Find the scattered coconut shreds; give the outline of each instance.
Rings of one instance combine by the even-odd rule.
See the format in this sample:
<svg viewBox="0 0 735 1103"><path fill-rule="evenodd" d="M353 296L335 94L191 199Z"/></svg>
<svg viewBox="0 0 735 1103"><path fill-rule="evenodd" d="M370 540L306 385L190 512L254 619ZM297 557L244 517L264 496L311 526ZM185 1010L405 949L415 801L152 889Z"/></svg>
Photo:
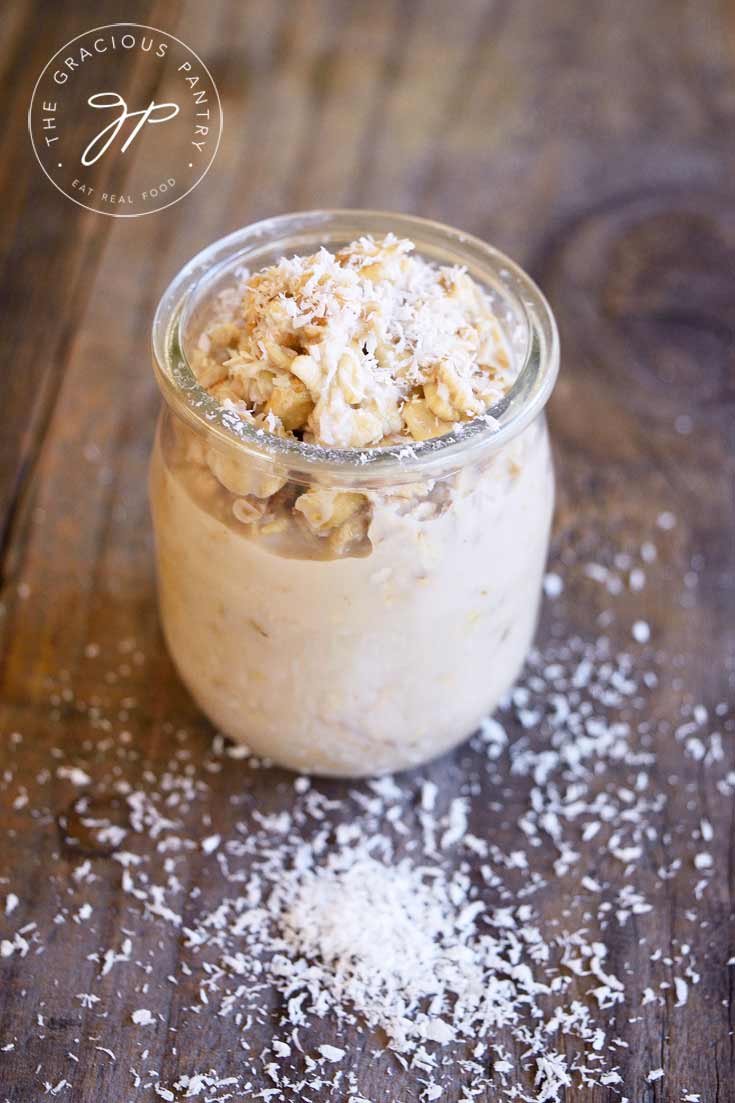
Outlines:
<svg viewBox="0 0 735 1103"><path fill-rule="evenodd" d="M650 639L650 627L647 622L638 620L632 625L632 634L635 641L639 643L647 643Z"/></svg>
<svg viewBox="0 0 735 1103"><path fill-rule="evenodd" d="M58 889L58 911L49 931L24 922L28 906L4 876L0 913L0 970L11 963L20 986L49 941L84 973L73 1005L108 1077L119 1074L114 1044L122 1020L140 1053L124 1089L131 1103L186 1100L287 1102L296 1098L365 1103L501 1100L558 1103L579 1088L598 1086L624 1099L665 1078L665 1067L642 1072L644 1083L626 1083L622 1058L662 1015L691 1015L703 968L691 949L711 910L700 903L718 882L714 844L721 810L700 801L701 769L709 770L725 807L735 794L735 768L727 760L721 732L733 730L725 704L692 702L680 680L681 717L671 728L653 719L652 693L680 664L648 651L648 622L631 617L631 650L617 652L604 632L585 639L565 633L564 606L571 583L559 564L545 577L552 641L530 655L522 680L457 757L460 780L446 762L415 773L341 787L300 776L271 789L267 809L254 802L247 780L267 764L216 736L209 754L184 731L167 724L172 760L160 774L147 767L136 788L123 778L119 763L140 758L129 730L137 701L123 693L127 677L146 661L134 640L123 640L104 681L121 692L114 711L77 699L67 674L53 686L51 702L59 720L73 707L89 719L90 739L37 778L39 794L49 793L48 816L18 783L11 754L0 777L0 797L35 826L54 823L56 794L77 787L73 825L61 816L71 847L83 838L78 860ZM601 584L608 603L655 584L659 553L650 539L633 552L597 553L580 574ZM669 879L690 876L695 888L677 922L677 940L656 946L656 905ZM109 886L85 846L114 861L128 904L113 927L104 922ZM170 993L186 996L165 1039L181 1073L164 1079L155 1068ZM686 788L692 835L670 828L677 788L676 762L700 779ZM50 1065L35 1072L43 1093L63 1099L74 1087ZM27 1002L42 1046L52 1008ZM242 782L229 787L225 815L216 778L241 770ZM667 743L665 787L655 758L656 735ZM108 819L95 794L112 791L119 809ZM192 1051L212 1053L208 1067L189 1067ZM85 649L86 661L109 662L96 644ZM658 537L675 527L671 513L657 521ZM0 1037L0 1054L15 1052L17 1039ZM609 608L598 617L598 626L616 619ZM499 830L487 831L489 807ZM701 1092L681 1093L695 1103Z"/></svg>
<svg viewBox="0 0 735 1103"><path fill-rule="evenodd" d="M563 581L560 575L554 572L548 572L544 578L543 585L546 596L552 599L558 597L563 591Z"/></svg>

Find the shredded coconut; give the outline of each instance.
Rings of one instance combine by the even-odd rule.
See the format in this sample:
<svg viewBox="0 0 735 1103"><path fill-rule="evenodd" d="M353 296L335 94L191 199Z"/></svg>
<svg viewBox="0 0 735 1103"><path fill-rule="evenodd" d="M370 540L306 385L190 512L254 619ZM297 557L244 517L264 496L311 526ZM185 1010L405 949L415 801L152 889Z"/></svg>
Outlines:
<svg viewBox="0 0 735 1103"><path fill-rule="evenodd" d="M300 777L250 792L247 785L266 764L220 738L194 763L195 740L172 724L165 730L175 750L167 764L124 781L118 767L129 746L112 739L136 704L124 704L125 717L74 697L65 678L51 690L52 723L63 724L69 707L88 717L91 739L74 753L91 789L112 787L127 816L125 829L95 810L93 838L107 840L127 904L113 933L103 927L75 1003L106 1078L120 1065L110 1045L122 1020L140 1048L124 1097L134 1103L188 1099L285 1103L296 1098L336 1098L368 1103L375 1082L395 1083L393 1097L425 1101L494 1099L557 1103L584 1087L640 1094L641 1083L626 1082L625 1053L663 1025L696 1015L701 977L735 966L735 957L694 953L722 887L717 872L716 825L727 820L735 791L735 770L724 734L733 731L727 702L702 703L669 675L678 668L673 656L642 659L617 650L603 631L583 637L551 631L498 713L485 721L461 759L461 784L451 780L452 761L411 774L344 787ZM22 985L51 939L78 963L80 927L105 912L109 888L95 860L81 854L60 881L58 916L44 928L22 923L25 907L4 875L0 961ZM174 1072L162 1079L149 1052L159 995L168 1000L173 985L178 999ZM655 908L667 881L689 877L694 888L677 916L677 936L657 945ZM16 813L56 830L42 793L58 789L56 769L39 774L37 796ZM42 1060L46 1025L63 1007L39 1007L28 997L24 1026ZM192 1068L214 1023L229 1022L239 1043ZM697 778L687 791L692 833L672 833L673 804L685 768ZM680 718L670 729L656 717L653 699L664 670L670 695L678 694ZM226 815L212 795L218 773L243 771ZM38 1066L39 1095L69 1092L49 1050L48 1069ZM180 942L183 948L166 979L151 965L164 946ZM618 561L597 547L598 566L609 572L635 570L635 552ZM0 790L9 807L20 793L10 751ZM654 734L665 743L667 787L656 784L657 775ZM550 608L559 619L574 582L556 565L564 584ZM665 1066L642 1073L650 1085L666 1079ZM697 804L705 770L712 781L708 801ZM0 1038L0 1052L18 1050L17 1038ZM614 594L605 586L609 600L631 600L628 588ZM483 830L489 807L498 830ZM701 1092L682 1091L681 1099L695 1103ZM637 972L624 950L635 945ZM191 889L191 860L199 872ZM136 993L123 1003L116 992Z"/></svg>
<svg viewBox="0 0 735 1103"><path fill-rule="evenodd" d="M152 1025L156 1021L150 1010L141 1008L135 1011L131 1014L131 1020L136 1025L143 1026Z"/></svg>
<svg viewBox="0 0 735 1103"><path fill-rule="evenodd" d="M223 314L204 334L192 362L200 383L219 401L266 431L337 447L361 447L441 436L461 421L476 417L504 395L512 379L508 349L487 295L462 268L437 267L412 254L413 243L390 234L380 241L363 236L334 255L324 248L314 255L287 257L246 279L240 290L241 304L237 313Z"/></svg>

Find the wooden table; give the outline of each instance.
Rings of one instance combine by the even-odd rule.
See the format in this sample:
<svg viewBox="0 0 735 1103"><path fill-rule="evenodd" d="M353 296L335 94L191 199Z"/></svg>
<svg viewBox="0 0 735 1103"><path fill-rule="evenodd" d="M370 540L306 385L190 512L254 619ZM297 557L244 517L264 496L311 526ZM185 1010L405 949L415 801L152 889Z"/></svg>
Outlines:
<svg viewBox="0 0 735 1103"><path fill-rule="evenodd" d="M216 907L221 893L198 841L217 833L224 841L257 825L253 815L290 809L295 792L288 776L211 754L211 730L179 684L163 647L156 612L145 472L159 400L149 365L149 327L156 298L182 262L212 239L269 213L320 206L371 206L416 212L461 226L497 244L526 266L546 290L560 322L564 370L550 409L560 487L552 566L565 590L544 606L539 645L603 634L640 667L657 671L641 705L652 802L640 855L626 867L599 841L580 841L581 863L565 872L545 837L532 860L549 882L538 903L547 928L571 923L582 874L598 874L613 908L625 883L637 887L654 909L601 925L599 908L584 916L590 939L607 943L610 967L626 977L625 1000L615 1011L619 1086L568 1088L567 1100L680 1101L688 1092L704 1103L735 1101L733 849L735 620L733 496L735 391L734 9L725 2L631 4L468 0L273 3L268 1L37 3L6 3L0 47L3 95L2 184L3 425L0 440L0 515L2 522L0 864L0 939L26 938L0 958L0 1101L35 1103L57 1086L60 1101L111 1103L159 1098L133 1079L170 1086L199 1068L237 1075L242 1029L198 999L199 976L181 934L121 888L120 831L129 831L123 849L156 852L143 827L132 842L127 792L161 796L162 778L190 778L197 799L182 798L175 815L186 844L174 859L191 913ZM209 176L184 202L149 218L119 221L77 208L51 188L31 154L25 119L34 79L54 50L84 29L123 18L167 29L191 44L210 64L226 113L222 146ZM409 807L422 777L436 781L445 807L476 774L473 832L509 853L529 848L520 826L533 782L501 756L489 774L483 749L461 751L403 782ZM361 1093L374 1103L420 1098L418 1074L372 1057L364 1029L344 1033ZM671 979L684 942L696 966L684 1007ZM120 948L123 929L130 934L132 963L102 969L100 951ZM252 1050L269 1044L279 1018L275 998L270 1017L250 1028ZM328 821L349 819L349 785L316 786L341 804ZM133 1027L129 1013L140 1005L155 1008L157 1028ZM532 1076L511 1044L517 1082L533 1097ZM348 1100L347 1081L300 1097ZM512 742L526 737L517 709L502 718ZM441 1100L459 1100L466 1078L459 1066ZM650 645L630 637L636 620L651 625ZM238 1100L274 1085L264 1072ZM610 765L622 787L632 765ZM506 1098L488 1086L478 1098Z"/></svg>

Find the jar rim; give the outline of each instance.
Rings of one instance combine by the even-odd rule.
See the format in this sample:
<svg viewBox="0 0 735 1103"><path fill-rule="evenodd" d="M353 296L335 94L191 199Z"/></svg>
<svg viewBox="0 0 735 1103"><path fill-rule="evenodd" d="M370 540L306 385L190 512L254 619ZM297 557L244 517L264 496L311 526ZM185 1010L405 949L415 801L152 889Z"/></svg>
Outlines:
<svg viewBox="0 0 735 1103"><path fill-rule="evenodd" d="M162 295L154 317L152 333L154 372L165 401L194 428L214 436L221 447L245 454L257 464L287 468L291 477L326 478L345 485L369 484L374 479L405 482L444 475L465 466L478 451L497 450L514 438L541 413L553 389L559 366L559 338L553 313L541 290L519 265L489 244L456 228L416 216L381 210L333 209L283 214L251 224L213 242L183 266ZM252 425L222 405L199 384L185 354L182 326L198 292L222 270L247 262L248 258L275 246L291 252L372 234L382 236L389 232L412 239L419 254L445 264L460 264L485 287L492 286L513 301L525 325L524 345L519 372L508 393L475 419L460 424L444 436L369 448L337 448L280 437Z"/></svg>

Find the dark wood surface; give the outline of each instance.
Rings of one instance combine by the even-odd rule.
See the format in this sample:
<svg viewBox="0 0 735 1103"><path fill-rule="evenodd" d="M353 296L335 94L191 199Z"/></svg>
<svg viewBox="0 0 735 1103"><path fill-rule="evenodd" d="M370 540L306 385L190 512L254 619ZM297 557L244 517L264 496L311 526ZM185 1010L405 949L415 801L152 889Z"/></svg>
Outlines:
<svg viewBox="0 0 735 1103"><path fill-rule="evenodd" d="M168 1086L197 1069L236 1075L240 1030L197 999L198 975L181 970L193 953L169 924L143 917L143 905L122 890L116 846L89 826L90 818L130 829L124 785L159 798L163 776L188 777L197 792L175 810L181 836L195 845L176 856L176 872L192 915L216 907L222 892L195 841L217 832L226 840L254 825L253 814L291 809L295 794L287 775L212 756L211 731L177 680L162 644L156 610L145 473L158 402L149 364L149 326L156 299L180 263L217 236L269 213L320 206L369 206L411 211L461 226L495 243L523 263L544 287L559 318L564 370L550 409L560 490L551 566L565 579L564 593L543 610L540 643L604 635L659 676L644 699L653 805L640 859L627 870L592 843L581 847L582 866L561 874L545 842L533 860L551 884L543 899L544 923L564 925L577 903L580 874L597 869L611 902L631 882L655 907L625 924L604 924L593 908L584 921L629 983L615 1018L621 1086L568 1088L569 1100L680 1101L688 1091L705 1103L735 1102L733 849L735 621L735 188L735 9L728 3L484 0L242 2L8 3L2 11L0 206L2 335L0 717L0 903L13 892L19 905L0 919L0 940L28 927L29 952L0 958L0 1101L35 1103L62 1080L61 1101L112 1103L158 1098L134 1084L131 1066ZM52 189L33 158L25 123L35 76L58 46L89 27L122 19L149 24L182 36L209 63L226 112L222 146L208 178L181 204L128 223L78 209ZM421 777L436 781L445 807L473 775L480 778L473 831L511 853L529 843L518 826L533 783L501 758L491 774L478 765L483 752L463 750L406 781L407 809ZM375 1103L420 1098L418 1073L375 1061L358 1028L344 1036L362 1095ZM674 957L685 942L700 974L682 1008L651 955L655 947ZM117 966L104 976L92 955L120 945L121 929L130 933L136 967ZM708 709L698 746L675 734L696 704ZM617 553L646 568L648 582L640 592L628 587ZM343 802L332 821L350 817L348 792L371 790L331 783L316 788ZM135 1006L153 1006L161 1021L146 1033L129 1024ZM253 1028L253 1051L271 1042L278 1010ZM620 594L590 575L591 562L624 577ZM640 618L651 625L651 647L631 644L631 624ZM272 1082L264 1074L233 1099L254 1098ZM145 835L124 846L160 863ZM301 1097L350 1099L345 1084ZM463 1099L460 1068L441 1100ZM533 1099L533 1074L517 1070L515 1082ZM704 877L692 859L704 849L715 861ZM513 741L525 735L513 712L503 718ZM92 783L75 786L67 766L83 768ZM85 901L94 907L88 922L74 920ZM85 1009L79 993L95 993L101 1002ZM713 824L714 838L700 840L702 819ZM644 545L655 546L655 562L640 561ZM651 985L659 998L642 1006L642 991ZM505 1098L489 1086L478 1098Z"/></svg>

